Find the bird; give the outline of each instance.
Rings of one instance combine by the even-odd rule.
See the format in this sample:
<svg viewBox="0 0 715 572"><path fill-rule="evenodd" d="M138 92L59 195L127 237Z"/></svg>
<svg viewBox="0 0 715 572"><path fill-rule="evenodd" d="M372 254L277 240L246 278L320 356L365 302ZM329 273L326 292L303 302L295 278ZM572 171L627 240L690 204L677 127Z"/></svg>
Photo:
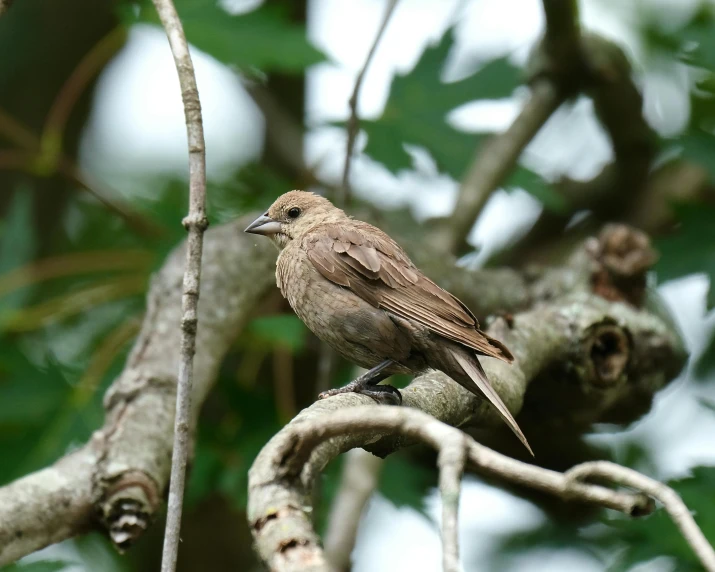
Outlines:
<svg viewBox="0 0 715 572"><path fill-rule="evenodd" d="M266 212L248 226L244 232L269 237L279 250L276 266L276 283L295 313L315 335L347 360L369 370L345 386L320 393L320 399L347 392L364 393L377 401L400 405L402 401L400 391L389 385L379 383L395 373L418 374L430 369L439 370L480 398L489 401L533 457L533 452L526 438L508 409L492 386L477 356L485 356L511 363L515 360L507 347L481 330L477 319L464 303L432 281L415 266L406 253L390 236L374 226L351 217L324 197L310 192L294 190L279 196Z"/></svg>

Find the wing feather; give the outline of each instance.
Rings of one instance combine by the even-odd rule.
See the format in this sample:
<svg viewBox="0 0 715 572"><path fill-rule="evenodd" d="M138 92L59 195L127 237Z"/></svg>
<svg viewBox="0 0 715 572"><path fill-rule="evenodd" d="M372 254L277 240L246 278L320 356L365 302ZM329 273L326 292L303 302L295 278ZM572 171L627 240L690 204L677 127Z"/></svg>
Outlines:
<svg viewBox="0 0 715 572"><path fill-rule="evenodd" d="M512 361L513 357L504 345L480 331L478 322L472 313L462 302L429 279L417 269L398 244L377 228L359 221L350 220L347 224L328 224L315 227L304 239L303 246L310 260L321 275L338 285L350 289L357 295L372 305L386 310L404 319L413 320L428 328L437 334L461 344L483 355L499 358L505 361Z"/></svg>

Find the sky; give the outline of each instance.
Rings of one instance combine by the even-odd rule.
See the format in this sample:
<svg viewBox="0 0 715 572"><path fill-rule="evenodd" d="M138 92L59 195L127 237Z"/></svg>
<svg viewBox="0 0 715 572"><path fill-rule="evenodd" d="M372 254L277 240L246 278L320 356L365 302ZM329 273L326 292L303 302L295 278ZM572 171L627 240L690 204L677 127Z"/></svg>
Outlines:
<svg viewBox="0 0 715 572"><path fill-rule="evenodd" d="M186 172L186 136L178 84L163 31L139 24L131 32L126 46L104 72L96 90L93 111L82 143L81 164L126 194L139 189L127 172L142 177ZM426 45L439 39L451 22L456 22L457 45L444 76L446 81L473 70L491 58L507 54L521 65L543 29L543 18L539 0L402 0L398 5L364 81L358 106L360 117L379 118L394 75L410 71ZM386 0L310 0L308 24L310 39L328 55L329 61L315 66L308 72L306 159L326 180L339 181L344 160L345 132L325 124L347 118L349 97L386 8ZM635 78L644 95L644 117L663 135L678 133L688 119L688 72L679 65L651 58L639 43L636 27L645 7L655 7L663 26L678 26L696 5L696 0L582 0L581 17L584 28L597 32L621 44L634 66ZM690 466L715 461L715 451L704 436L715 432L715 419L698 403L696 390L686 373L658 396L651 414L629 430L588 437L617 451L631 441L640 441L652 452L657 478L686 474ZM264 121L235 74L207 55L193 51L205 124L209 177L219 179L260 155L264 137ZM425 499L427 516L408 508L397 508L380 496L373 497L362 523L354 556L356 572L440 571L439 497L434 491ZM594 116L592 103L584 97L557 111L524 153L523 162L549 179L565 173L576 179L588 179L613 157L607 138ZM357 194L384 206L409 205L420 219L451 213L459 183L439 173L427 152L414 150L414 169L395 176L363 155L353 162L353 186ZM469 477L465 481L460 507L460 537L466 570L481 571L496 536L510 532L542 526L545 516L533 505ZM493 196L469 237L482 247L482 258L527 229L540 212L540 205L523 191L499 191ZM660 292L673 310L689 346L697 353L713 320L705 317L704 298L706 279L696 276L663 285ZM503 130L515 116L527 95L519 89L510 99L467 105L450 113L449 121L465 131ZM571 549L542 551L511 561L508 571L600 570L600 565L588 554ZM668 561L658 561L648 570L668 570Z"/></svg>

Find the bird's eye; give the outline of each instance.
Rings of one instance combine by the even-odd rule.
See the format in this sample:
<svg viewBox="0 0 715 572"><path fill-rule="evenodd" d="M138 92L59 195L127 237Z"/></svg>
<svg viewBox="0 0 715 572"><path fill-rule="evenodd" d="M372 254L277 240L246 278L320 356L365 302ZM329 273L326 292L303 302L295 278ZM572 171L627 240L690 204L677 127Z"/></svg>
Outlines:
<svg viewBox="0 0 715 572"><path fill-rule="evenodd" d="M298 207L293 207L288 210L288 216L293 219L297 218L300 215L301 211Z"/></svg>

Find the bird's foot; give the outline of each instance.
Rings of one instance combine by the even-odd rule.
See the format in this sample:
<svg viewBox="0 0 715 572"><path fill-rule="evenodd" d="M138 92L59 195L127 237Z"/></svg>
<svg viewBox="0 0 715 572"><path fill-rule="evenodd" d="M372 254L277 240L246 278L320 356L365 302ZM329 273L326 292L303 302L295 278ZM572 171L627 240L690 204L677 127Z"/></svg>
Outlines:
<svg viewBox="0 0 715 572"><path fill-rule="evenodd" d="M367 383L362 380L358 379L342 387L329 390L320 393L318 398L322 400L328 397L345 393L357 393L369 396L379 404L393 405L398 406L402 404L402 396L398 389L389 385L380 385Z"/></svg>
<svg viewBox="0 0 715 572"><path fill-rule="evenodd" d="M385 360L363 374L343 387L325 391L319 394L319 399L324 399L331 396L346 393L360 393L368 396L380 404L397 405L401 405L402 401L402 397L399 391L395 388L389 385L378 385L378 383L390 375L384 372L394 363L390 360Z"/></svg>

